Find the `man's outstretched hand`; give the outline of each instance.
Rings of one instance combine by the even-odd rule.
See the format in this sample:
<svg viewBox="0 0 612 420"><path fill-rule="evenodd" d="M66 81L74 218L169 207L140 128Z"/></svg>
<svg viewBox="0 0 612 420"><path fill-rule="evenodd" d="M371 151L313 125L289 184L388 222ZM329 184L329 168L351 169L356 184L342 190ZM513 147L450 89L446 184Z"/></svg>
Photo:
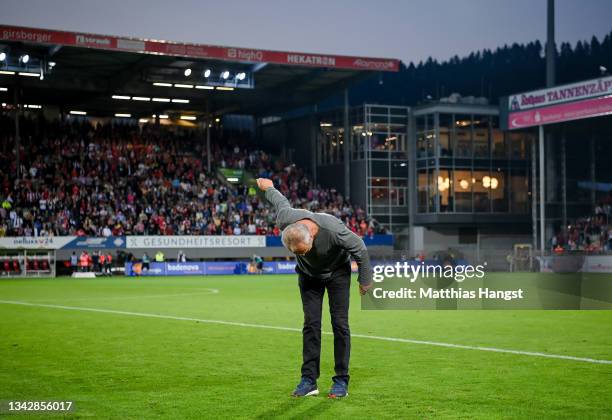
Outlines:
<svg viewBox="0 0 612 420"><path fill-rule="evenodd" d="M362 296L365 295L372 286L373 284L371 283L366 285L360 284L359 285L359 291Z"/></svg>
<svg viewBox="0 0 612 420"><path fill-rule="evenodd" d="M269 179L263 178L259 178L256 180L257 184L257 185L260 190L265 191L269 188L273 188L273 181Z"/></svg>

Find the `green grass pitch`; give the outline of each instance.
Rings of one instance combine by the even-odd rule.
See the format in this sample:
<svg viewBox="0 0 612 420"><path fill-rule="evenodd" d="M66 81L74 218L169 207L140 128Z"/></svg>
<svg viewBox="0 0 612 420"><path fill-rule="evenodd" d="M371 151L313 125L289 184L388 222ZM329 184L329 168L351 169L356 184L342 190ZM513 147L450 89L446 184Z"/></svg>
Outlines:
<svg viewBox="0 0 612 420"><path fill-rule="evenodd" d="M114 418L377 418L530 418L612 418L612 365L533 356L353 337L350 396L343 400L328 400L325 396L333 374L332 337L324 334L319 398L293 399L289 395L299 379L301 355L301 329L302 315L295 276L237 276L71 279L0 279L0 400L74 400L76 409L67 417ZM361 311L356 282L352 284L351 331L361 335L389 337L612 360L612 311ZM290 328L288 330L201 321L210 320ZM324 314L324 331L331 331L328 312ZM28 302L37 306L18 305L7 302Z"/></svg>

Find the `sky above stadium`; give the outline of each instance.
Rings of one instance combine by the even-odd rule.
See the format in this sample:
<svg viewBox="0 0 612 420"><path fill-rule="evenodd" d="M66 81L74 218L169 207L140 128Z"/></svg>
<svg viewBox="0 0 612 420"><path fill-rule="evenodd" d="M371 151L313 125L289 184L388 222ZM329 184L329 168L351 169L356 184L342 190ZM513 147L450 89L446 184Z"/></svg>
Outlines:
<svg viewBox="0 0 612 420"><path fill-rule="evenodd" d="M93 1L67 0L0 0L0 24L37 27L51 29L129 36L218 45L304 52L398 58L405 62L424 60L428 57L444 60L456 54L462 56L476 50L496 47L515 42L523 43L538 39L544 43L546 35L546 0L310 0L306 1L274 0L214 0L115 0ZM556 44L565 41L590 40L593 35L601 38L612 30L612 0L556 0Z"/></svg>

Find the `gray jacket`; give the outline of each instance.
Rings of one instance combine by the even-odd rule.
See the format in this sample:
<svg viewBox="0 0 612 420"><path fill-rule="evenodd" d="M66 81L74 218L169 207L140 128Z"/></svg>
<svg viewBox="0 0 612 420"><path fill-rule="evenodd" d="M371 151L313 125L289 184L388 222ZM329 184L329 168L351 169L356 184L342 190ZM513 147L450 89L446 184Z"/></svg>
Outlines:
<svg viewBox="0 0 612 420"><path fill-rule="evenodd" d="M265 192L265 197L275 208L277 215L276 223L282 229L295 222L302 219L308 219L319 225L319 231L315 237L312 248L305 256L296 255L298 271L315 278L323 280L329 279L335 271L350 263L350 256L356 261L359 269L358 282L365 285L372 283L372 271L368 252L362 239L347 228L343 222L334 216L323 213L315 213L302 209L292 209L287 199L275 188L268 188Z"/></svg>

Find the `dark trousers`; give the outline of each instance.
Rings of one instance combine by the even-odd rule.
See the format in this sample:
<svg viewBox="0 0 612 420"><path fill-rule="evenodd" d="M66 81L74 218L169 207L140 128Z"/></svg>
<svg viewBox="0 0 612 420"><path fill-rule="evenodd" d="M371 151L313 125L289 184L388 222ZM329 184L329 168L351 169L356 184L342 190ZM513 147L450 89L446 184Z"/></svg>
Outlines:
<svg viewBox="0 0 612 420"><path fill-rule="evenodd" d="M348 321L350 284L351 278L350 265L337 271L329 280L321 280L299 273L299 285L304 315L303 338L303 362L301 370L302 376L316 381L320 374L321 330L322 306L324 294L327 289L334 341L335 378L342 379L348 383L349 379L350 339L350 333Z"/></svg>

